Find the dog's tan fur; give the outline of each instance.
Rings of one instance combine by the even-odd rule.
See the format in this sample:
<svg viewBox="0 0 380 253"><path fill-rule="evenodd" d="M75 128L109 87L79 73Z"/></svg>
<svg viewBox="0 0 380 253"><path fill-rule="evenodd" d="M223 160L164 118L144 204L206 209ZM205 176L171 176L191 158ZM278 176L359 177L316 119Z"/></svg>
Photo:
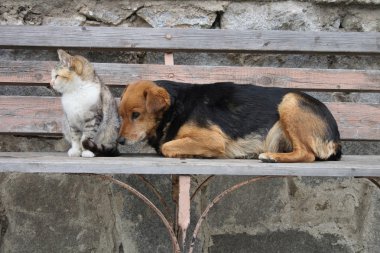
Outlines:
<svg viewBox="0 0 380 253"><path fill-rule="evenodd" d="M219 127L214 125L209 128L205 128L199 127L191 123L187 123L180 128L178 133L175 139L171 141L164 143L161 150L163 155L169 157L226 157L226 137Z"/></svg>

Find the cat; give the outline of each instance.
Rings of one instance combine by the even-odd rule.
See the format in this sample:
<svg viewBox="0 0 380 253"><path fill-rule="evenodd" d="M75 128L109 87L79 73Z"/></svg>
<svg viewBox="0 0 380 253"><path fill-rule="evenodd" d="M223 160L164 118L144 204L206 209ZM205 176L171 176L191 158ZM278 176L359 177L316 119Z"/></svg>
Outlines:
<svg viewBox="0 0 380 253"><path fill-rule="evenodd" d="M56 91L62 94L61 100L64 112L63 127L63 133L65 138L71 143L71 147L68 151L68 156L72 157L117 156L119 153L116 141L118 137L119 129L120 125L116 102L110 91L106 85L102 84L91 63L84 57L77 55L73 56L61 49L57 51L60 61L52 71L51 74L52 79L50 83L51 87Z"/></svg>

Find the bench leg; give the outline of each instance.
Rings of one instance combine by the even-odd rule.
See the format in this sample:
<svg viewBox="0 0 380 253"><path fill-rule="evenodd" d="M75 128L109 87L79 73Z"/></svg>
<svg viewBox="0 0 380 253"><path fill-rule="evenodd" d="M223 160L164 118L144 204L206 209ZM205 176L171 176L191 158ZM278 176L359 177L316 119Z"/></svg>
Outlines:
<svg viewBox="0 0 380 253"><path fill-rule="evenodd" d="M177 236L178 243L180 244L181 249L184 249L186 238L186 232L188 227L190 223L190 198L191 176L182 176L172 175L172 198L176 205L176 223L174 226Z"/></svg>
<svg viewBox="0 0 380 253"><path fill-rule="evenodd" d="M179 176L179 187L178 208L178 214L179 240L180 246L184 247L186 238L186 232L188 227L190 223L190 192L191 180L190 176Z"/></svg>

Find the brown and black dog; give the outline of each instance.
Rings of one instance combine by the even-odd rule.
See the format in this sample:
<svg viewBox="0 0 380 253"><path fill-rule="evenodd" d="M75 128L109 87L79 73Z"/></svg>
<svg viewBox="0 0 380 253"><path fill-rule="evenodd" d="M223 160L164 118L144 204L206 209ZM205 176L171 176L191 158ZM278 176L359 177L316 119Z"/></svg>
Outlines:
<svg viewBox="0 0 380 253"><path fill-rule="evenodd" d="M167 81L138 81L128 85L122 96L119 108L119 113L122 118L119 141L122 145L125 141L131 144L145 140L161 154L167 157L241 158L258 158L265 162L312 162L316 160L339 160L341 156L341 148L339 131L335 120L325 105L319 101L306 94L279 88L267 88L251 85L242 85L231 83L221 83L197 85Z"/></svg>

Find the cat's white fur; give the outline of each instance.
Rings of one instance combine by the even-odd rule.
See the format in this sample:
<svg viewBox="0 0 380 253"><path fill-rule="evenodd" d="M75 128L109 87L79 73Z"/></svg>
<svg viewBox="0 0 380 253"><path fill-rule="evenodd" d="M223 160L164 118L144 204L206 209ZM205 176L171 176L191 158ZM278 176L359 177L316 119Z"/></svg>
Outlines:
<svg viewBox="0 0 380 253"><path fill-rule="evenodd" d="M97 104L98 102L100 91L100 86L95 84L88 81L83 81L78 78L80 80L75 80L73 86L78 86L71 92L65 92L62 96L62 105L70 122L77 122L76 118L84 118L85 115L93 105Z"/></svg>

